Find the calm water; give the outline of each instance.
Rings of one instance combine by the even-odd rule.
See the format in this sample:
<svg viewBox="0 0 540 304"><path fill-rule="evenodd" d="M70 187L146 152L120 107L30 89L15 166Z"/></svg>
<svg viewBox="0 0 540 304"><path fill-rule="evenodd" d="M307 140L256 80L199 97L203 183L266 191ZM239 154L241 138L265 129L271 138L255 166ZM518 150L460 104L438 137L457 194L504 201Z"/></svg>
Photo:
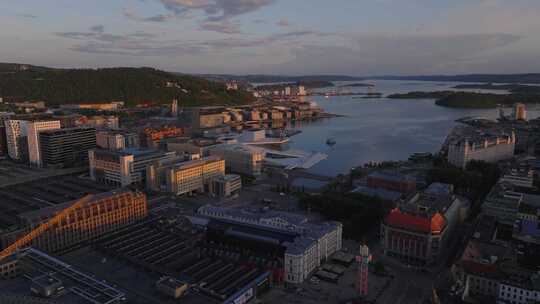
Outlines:
<svg viewBox="0 0 540 304"><path fill-rule="evenodd" d="M394 160L403 160L415 152L438 152L447 134L456 125L455 120L465 116L476 116L495 119L498 115L498 109L454 109L437 106L433 100L394 100L385 98L377 99L355 99L351 96L339 96L327 98L317 96L311 98L327 111L332 113L346 115L346 117L334 118L295 125L304 132L293 137L290 147L327 153L329 158L312 167L311 171L327 175L334 175L346 172L351 168L371 161ZM432 91L449 89L458 83L424 82L416 81L384 81L376 80L376 91L385 94L414 91ZM540 116L540 106L528 106L529 118ZM326 145L327 138L334 138L337 142L332 148ZM366 93L367 87L356 87L349 90ZM506 113L510 114L511 109L506 109Z"/></svg>

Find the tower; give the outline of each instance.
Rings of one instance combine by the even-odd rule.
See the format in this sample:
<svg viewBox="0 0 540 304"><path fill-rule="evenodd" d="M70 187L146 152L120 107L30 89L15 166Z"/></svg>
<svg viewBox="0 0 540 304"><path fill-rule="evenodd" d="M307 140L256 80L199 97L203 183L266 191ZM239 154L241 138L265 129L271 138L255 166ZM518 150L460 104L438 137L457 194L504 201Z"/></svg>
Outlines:
<svg viewBox="0 0 540 304"><path fill-rule="evenodd" d="M527 120L527 116L525 104L521 103L516 103L515 105L514 103L513 115L514 120L523 120L523 121Z"/></svg>
<svg viewBox="0 0 540 304"><path fill-rule="evenodd" d="M171 113L173 117L179 116L178 115L178 100L176 99L175 98L172 102L171 109Z"/></svg>
<svg viewBox="0 0 540 304"><path fill-rule="evenodd" d="M369 264L371 260L371 256L369 252L369 247L364 244L360 246L359 254L356 258L356 260L359 264L358 271L357 284L357 288L360 296L367 296L368 292L368 284L369 268Z"/></svg>

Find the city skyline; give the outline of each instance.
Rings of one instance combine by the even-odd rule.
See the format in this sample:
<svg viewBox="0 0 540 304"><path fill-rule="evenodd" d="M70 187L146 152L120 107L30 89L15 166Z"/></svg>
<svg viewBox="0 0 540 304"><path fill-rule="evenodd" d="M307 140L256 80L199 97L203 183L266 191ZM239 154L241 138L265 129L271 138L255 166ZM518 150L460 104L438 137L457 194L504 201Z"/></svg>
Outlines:
<svg viewBox="0 0 540 304"><path fill-rule="evenodd" d="M315 0L306 5L306 1L259 0L156 0L85 3L65 1L56 2L48 1L24 1L0 3L0 37L3 46L0 50L0 62L14 62L59 67L149 66L169 71L189 73L274 74L329 74L372 75L394 74L399 75L483 73L523 73L540 71L535 55L540 48L539 22L540 3L531 0L505 1L496 0L452 1L436 1L414 0L404 1L380 0L367 2L344 0L334 2Z"/></svg>

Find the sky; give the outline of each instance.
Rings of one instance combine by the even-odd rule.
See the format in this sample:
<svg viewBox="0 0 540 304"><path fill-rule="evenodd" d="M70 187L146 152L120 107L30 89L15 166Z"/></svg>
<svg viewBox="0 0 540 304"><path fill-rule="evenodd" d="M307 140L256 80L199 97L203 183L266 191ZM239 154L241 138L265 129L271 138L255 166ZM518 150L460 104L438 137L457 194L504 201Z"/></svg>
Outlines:
<svg viewBox="0 0 540 304"><path fill-rule="evenodd" d="M304 75L311 74L384 75L409 75L487 73L517 73L540 72L540 0L94 0L90 1L78 0L0 0L0 62L13 62L56 67L79 67L148 66L170 71L189 73L270 74Z"/></svg>

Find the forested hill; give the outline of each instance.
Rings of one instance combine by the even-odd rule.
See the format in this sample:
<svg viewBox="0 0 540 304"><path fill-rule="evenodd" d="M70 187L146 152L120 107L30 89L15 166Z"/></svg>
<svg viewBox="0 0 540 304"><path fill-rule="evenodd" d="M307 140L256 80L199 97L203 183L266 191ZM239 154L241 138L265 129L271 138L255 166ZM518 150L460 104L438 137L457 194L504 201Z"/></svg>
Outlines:
<svg viewBox="0 0 540 304"><path fill-rule="evenodd" d="M0 63L0 97L16 97L26 100L43 100L49 105L72 103L123 101L131 105L143 102L170 103L172 99L178 98L181 105L207 105L242 104L249 103L253 99L250 93L241 90L235 91L228 91L223 83L213 82L199 77L174 74L150 68L114 68L92 69L56 69L17 64L10 64Z"/></svg>

